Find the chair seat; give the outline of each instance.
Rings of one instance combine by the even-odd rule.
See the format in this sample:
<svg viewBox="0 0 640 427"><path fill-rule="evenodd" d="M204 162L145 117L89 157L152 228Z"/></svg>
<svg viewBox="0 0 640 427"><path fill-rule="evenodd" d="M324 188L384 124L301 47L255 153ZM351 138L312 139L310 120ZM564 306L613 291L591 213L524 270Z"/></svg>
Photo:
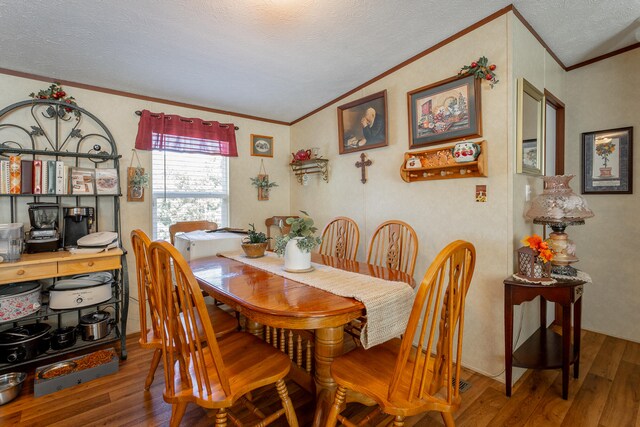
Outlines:
<svg viewBox="0 0 640 427"><path fill-rule="evenodd" d="M421 400L410 402L408 398L408 392L411 378L415 364L415 348L409 357L409 361L403 372L396 396L400 396L391 401L388 397L389 386L392 380L396 363L400 349L401 339L396 338L366 350L359 347L335 359L331 366L331 375L338 384L356 392L361 393L374 399L386 414L408 416L436 409L439 403L446 403L446 399L442 396L427 396ZM424 380L429 383L432 372L432 366L428 367L429 377ZM419 369L421 372L424 359L420 357ZM433 362L433 357L428 359Z"/></svg>
<svg viewBox="0 0 640 427"><path fill-rule="evenodd" d="M246 332L235 332L220 339L218 343L231 389L230 395L226 396L216 374L216 370L209 347L203 349L206 367L211 385L211 394L207 394L206 389L200 390L196 388L191 389L186 382L182 381L178 362L174 365L176 390L182 390L173 398L168 398L165 394L165 400L170 403L193 396L191 400L201 406L208 408L221 408L230 406L243 395L257 388L271 384L283 378L288 374L290 367L290 361L287 355L278 351L265 342ZM195 383L197 375L190 363L188 368L192 383Z"/></svg>

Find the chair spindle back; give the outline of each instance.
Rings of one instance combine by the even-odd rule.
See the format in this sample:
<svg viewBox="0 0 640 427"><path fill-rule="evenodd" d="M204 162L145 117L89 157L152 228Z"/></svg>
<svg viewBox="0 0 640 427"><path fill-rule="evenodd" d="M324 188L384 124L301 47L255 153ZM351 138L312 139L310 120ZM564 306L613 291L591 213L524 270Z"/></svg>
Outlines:
<svg viewBox="0 0 640 427"><path fill-rule="evenodd" d="M418 250L418 241L416 232L410 225L402 221L395 220L391 220L383 223L377 228L372 237L368 250L367 263L379 265L388 268L401 271L413 276Z"/></svg>
<svg viewBox="0 0 640 427"><path fill-rule="evenodd" d="M359 244L359 230L356 222L349 218L345 217L336 217L329 222L325 227L322 233L322 242L319 251L321 254L349 260L355 260Z"/></svg>
<svg viewBox="0 0 640 427"><path fill-rule="evenodd" d="M158 308L156 290L153 285L150 268L149 249L151 242L148 236L141 229L136 229L131 232L131 239L136 265L136 274L138 289L139 311L141 334L140 341L146 345L148 338L149 323L155 337L160 337L160 322L158 312ZM147 307L149 308L150 322L147 317Z"/></svg>

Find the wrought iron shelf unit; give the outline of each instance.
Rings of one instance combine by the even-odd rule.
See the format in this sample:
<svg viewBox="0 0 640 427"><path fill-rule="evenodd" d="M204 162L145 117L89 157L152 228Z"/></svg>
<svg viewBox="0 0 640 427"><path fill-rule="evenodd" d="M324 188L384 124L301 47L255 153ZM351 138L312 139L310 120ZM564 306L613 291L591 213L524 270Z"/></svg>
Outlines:
<svg viewBox="0 0 640 427"><path fill-rule="evenodd" d="M310 159L306 160L298 161L293 161L290 166L295 175L297 180L300 184L304 184L304 177L307 175L319 174L325 182L328 182L328 159Z"/></svg>
<svg viewBox="0 0 640 427"><path fill-rule="evenodd" d="M7 160L12 156L19 156L24 160L49 160L62 161L65 166L92 169L108 168L114 169L118 187L114 194L0 194L2 198L10 200L0 204L0 223L13 222L30 223L26 213L26 202L30 199L35 202L55 200L59 207L58 219L62 219L63 208L78 206L95 208L95 217L92 231L114 231L118 233L118 244L122 247L122 235L120 215L120 202L122 181L119 169L119 161L122 156L118 154L114 138L108 128L92 113L75 105L60 101L35 99L15 103L0 110L0 160ZM28 276L53 282L59 278L74 274L95 271L109 271L113 273L112 297L101 304L66 310L51 310L45 302L38 311L28 316L0 323L0 332L28 322L47 322L52 328L77 325L82 314L106 307L115 323L108 337L94 341L79 341L74 346L61 350L50 350L32 359L9 364L0 364L0 372L23 365L37 365L65 354L83 352L103 346L108 343L120 342L120 359L126 359L126 331L129 295L128 276L125 251L119 251L105 256L117 261L102 267L87 267L71 273L73 268L66 270L61 268L61 264L72 263L92 255L76 256L63 252L44 253L24 256L14 264L0 263L0 286L15 282L26 281L28 277L16 276L11 267L23 268ZM58 267L52 274L41 266L47 263ZM33 275L40 268L43 273ZM87 265L93 265L90 259Z"/></svg>

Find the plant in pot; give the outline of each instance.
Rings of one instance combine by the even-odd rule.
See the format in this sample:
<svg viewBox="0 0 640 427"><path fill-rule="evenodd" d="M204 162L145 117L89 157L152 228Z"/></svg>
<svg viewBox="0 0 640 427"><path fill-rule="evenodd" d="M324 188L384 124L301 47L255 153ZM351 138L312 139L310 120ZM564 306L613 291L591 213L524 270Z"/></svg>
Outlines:
<svg viewBox="0 0 640 427"><path fill-rule="evenodd" d="M267 247L268 240L271 239L266 237L265 233L256 231L254 224L249 224L250 228L248 231L247 237L243 239L241 246L245 253L248 258L258 258L264 256L265 251Z"/></svg>
<svg viewBox="0 0 640 427"><path fill-rule="evenodd" d="M290 227L290 232L285 235L277 237L275 243L275 252L279 255L284 255L284 269L288 271L303 272L311 270L311 251L322 242L321 238L313 235L318 230L314 226L314 222L306 211L299 211L305 215L299 218L287 218L286 222Z"/></svg>
<svg viewBox="0 0 640 427"><path fill-rule="evenodd" d="M143 189L148 186L149 178L149 174L144 172L144 169L141 167L135 167L129 178L129 185L131 189L130 193L132 198L141 198L143 194Z"/></svg>

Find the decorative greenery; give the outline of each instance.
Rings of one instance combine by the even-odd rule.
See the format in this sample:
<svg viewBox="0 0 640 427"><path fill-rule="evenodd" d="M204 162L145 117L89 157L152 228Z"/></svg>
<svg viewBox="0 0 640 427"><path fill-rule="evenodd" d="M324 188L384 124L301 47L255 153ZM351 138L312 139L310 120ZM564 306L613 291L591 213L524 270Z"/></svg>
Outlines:
<svg viewBox="0 0 640 427"><path fill-rule="evenodd" d="M46 89L38 91L37 94L32 92L29 96L36 99L49 99L57 101L61 101L72 105L77 106L77 104L74 97L70 96L67 96L67 94L63 89L59 82L55 82ZM80 111L71 109L70 107L65 107L63 111L70 112L73 110L75 117L80 117Z"/></svg>
<svg viewBox="0 0 640 427"><path fill-rule="evenodd" d="M553 260L555 252L550 248L548 242L543 240L539 235L534 234L526 237L522 240L523 246L529 247L533 250L537 252L538 259L545 263Z"/></svg>
<svg viewBox="0 0 640 427"><path fill-rule="evenodd" d="M277 183L273 182L270 182L268 176L266 175L259 175L254 178L250 178L251 182L251 184L255 186L257 188L261 188L266 191L268 191L273 187L278 187Z"/></svg>
<svg viewBox="0 0 640 427"><path fill-rule="evenodd" d="M149 174L144 172L143 168L139 167L136 167L133 174L130 179L130 185L134 187L147 187L149 180Z"/></svg>
<svg viewBox="0 0 640 427"><path fill-rule="evenodd" d="M265 243L271 238L266 237L265 233L263 232L256 232L254 224L249 223L250 228L248 231L248 235L244 240L243 238L243 243Z"/></svg>
<svg viewBox="0 0 640 427"><path fill-rule="evenodd" d="M293 218L291 217L286 219L286 224L290 226L290 232L286 235L277 237L275 243L274 251L279 255L283 255L288 242L293 238L300 237L297 241L297 247L304 252L311 252L312 249L321 244L322 239L313 235L318 229L314 226L314 221L310 218L308 213L304 211L299 211L305 216L300 218Z"/></svg>
<svg viewBox="0 0 640 427"><path fill-rule="evenodd" d="M469 65L466 65L461 68L458 74L460 76L468 74L473 75L477 78L486 80L490 82L490 87L493 88L495 84L499 82L495 73L496 65L494 64L489 65L488 59L484 56L481 56L478 60L473 62Z"/></svg>

